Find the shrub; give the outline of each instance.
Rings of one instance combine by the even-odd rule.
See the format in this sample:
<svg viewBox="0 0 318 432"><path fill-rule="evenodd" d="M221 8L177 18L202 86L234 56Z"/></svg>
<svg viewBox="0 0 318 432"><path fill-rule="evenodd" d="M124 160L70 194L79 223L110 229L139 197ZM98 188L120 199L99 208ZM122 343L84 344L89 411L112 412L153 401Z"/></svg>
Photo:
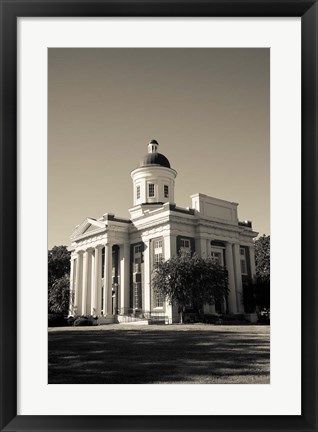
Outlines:
<svg viewBox="0 0 318 432"><path fill-rule="evenodd" d="M66 320L62 314L55 313L51 313L49 314L48 315L48 326L51 327L56 327L65 326L67 325L67 321Z"/></svg>
<svg viewBox="0 0 318 432"><path fill-rule="evenodd" d="M93 326L93 319L90 317L84 316L80 316L75 319L73 323L74 326Z"/></svg>
<svg viewBox="0 0 318 432"><path fill-rule="evenodd" d="M227 325L238 325L247 324L249 323L245 318L243 314L225 314L213 315L205 314L204 317L204 323L210 324Z"/></svg>
<svg viewBox="0 0 318 432"><path fill-rule="evenodd" d="M76 321L76 317L70 316L69 318L68 316L67 322L69 326L73 326L74 324L75 319Z"/></svg>
<svg viewBox="0 0 318 432"><path fill-rule="evenodd" d="M258 323L263 324L270 324L270 310L265 308L259 312Z"/></svg>

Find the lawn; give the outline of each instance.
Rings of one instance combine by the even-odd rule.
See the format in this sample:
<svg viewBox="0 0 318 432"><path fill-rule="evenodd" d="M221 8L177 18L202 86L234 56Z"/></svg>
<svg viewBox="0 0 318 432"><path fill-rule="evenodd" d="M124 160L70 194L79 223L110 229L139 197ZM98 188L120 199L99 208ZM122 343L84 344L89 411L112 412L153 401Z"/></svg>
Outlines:
<svg viewBox="0 0 318 432"><path fill-rule="evenodd" d="M75 383L104 384L180 384L184 383L209 384L237 384L270 383L270 328L266 326L220 326L197 324L191 325L142 326L130 325L115 325L88 327L49 328L48 337L48 380L49 384Z"/></svg>

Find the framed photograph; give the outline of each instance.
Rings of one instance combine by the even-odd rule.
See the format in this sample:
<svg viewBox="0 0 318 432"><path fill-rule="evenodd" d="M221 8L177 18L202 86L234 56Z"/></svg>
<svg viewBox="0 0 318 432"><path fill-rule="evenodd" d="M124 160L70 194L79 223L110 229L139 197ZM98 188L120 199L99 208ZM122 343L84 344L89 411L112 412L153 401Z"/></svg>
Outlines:
<svg viewBox="0 0 318 432"><path fill-rule="evenodd" d="M317 430L317 17L317 1L288 1L177 2L68 1L18 2L1 1L1 386L1 431L66 430Z"/></svg>

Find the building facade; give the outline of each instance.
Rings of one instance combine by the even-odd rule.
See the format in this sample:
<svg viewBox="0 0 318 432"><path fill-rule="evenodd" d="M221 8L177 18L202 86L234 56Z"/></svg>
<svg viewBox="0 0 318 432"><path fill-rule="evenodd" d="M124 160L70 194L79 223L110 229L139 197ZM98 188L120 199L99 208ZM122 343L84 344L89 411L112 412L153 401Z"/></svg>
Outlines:
<svg viewBox="0 0 318 432"><path fill-rule="evenodd" d="M238 204L198 193L191 196L192 203L190 208L181 208L175 205L174 191L177 172L171 167L168 159L158 151L158 143L153 139L148 145L148 151L138 167L131 172L133 187L133 207L129 209L130 219L118 217L108 212L98 219L88 218L78 225L71 237L71 269L70 282L71 294L70 315L93 315L101 317L101 322L121 321L130 316L150 317L163 316L169 323L179 321L177 306L173 306L155 294L151 281L153 266L162 259L166 260L182 251L196 252L199 256L206 257L211 256L228 269L229 287L229 294L222 304L204 305L204 312L208 314L223 313L244 314L243 288L255 275L254 239L258 233L253 231L251 221L239 222L237 208Z"/></svg>

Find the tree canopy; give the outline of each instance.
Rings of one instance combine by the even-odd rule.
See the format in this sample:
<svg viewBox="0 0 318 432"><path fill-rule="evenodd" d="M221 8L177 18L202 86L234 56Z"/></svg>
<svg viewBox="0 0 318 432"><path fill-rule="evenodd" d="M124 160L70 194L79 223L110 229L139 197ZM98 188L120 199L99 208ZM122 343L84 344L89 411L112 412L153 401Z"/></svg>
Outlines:
<svg viewBox="0 0 318 432"><path fill-rule="evenodd" d="M256 274L258 278L265 279L270 279L270 236L264 235L260 237L255 241L255 256Z"/></svg>
<svg viewBox="0 0 318 432"><path fill-rule="evenodd" d="M70 272L70 252L68 251L66 246L55 246L50 250L48 252L48 282L51 286L57 279L59 279Z"/></svg>
<svg viewBox="0 0 318 432"><path fill-rule="evenodd" d="M69 280L70 264L70 252L68 251L66 246L55 246L50 250L48 252L48 309L50 313L58 313L66 315L68 313L69 305L69 289L70 284Z"/></svg>
<svg viewBox="0 0 318 432"><path fill-rule="evenodd" d="M256 276L256 280L255 282L256 288L255 292L256 296L256 303L259 307L264 308L270 308L270 236L263 235L255 241L255 254Z"/></svg>
<svg viewBox="0 0 318 432"><path fill-rule="evenodd" d="M69 311L70 295L70 282L69 275L65 274L60 278L55 280L51 287L49 291L48 299L49 309L50 312L59 314L63 315L67 315Z"/></svg>
<svg viewBox="0 0 318 432"><path fill-rule="evenodd" d="M152 281L155 292L168 300L170 304L178 304L182 322L183 313L186 307L191 307L199 313L204 304L213 304L224 299L228 292L228 277L227 270L211 258L204 258L198 257L195 253L192 257L190 254L180 254L165 261L160 262L154 269Z"/></svg>

